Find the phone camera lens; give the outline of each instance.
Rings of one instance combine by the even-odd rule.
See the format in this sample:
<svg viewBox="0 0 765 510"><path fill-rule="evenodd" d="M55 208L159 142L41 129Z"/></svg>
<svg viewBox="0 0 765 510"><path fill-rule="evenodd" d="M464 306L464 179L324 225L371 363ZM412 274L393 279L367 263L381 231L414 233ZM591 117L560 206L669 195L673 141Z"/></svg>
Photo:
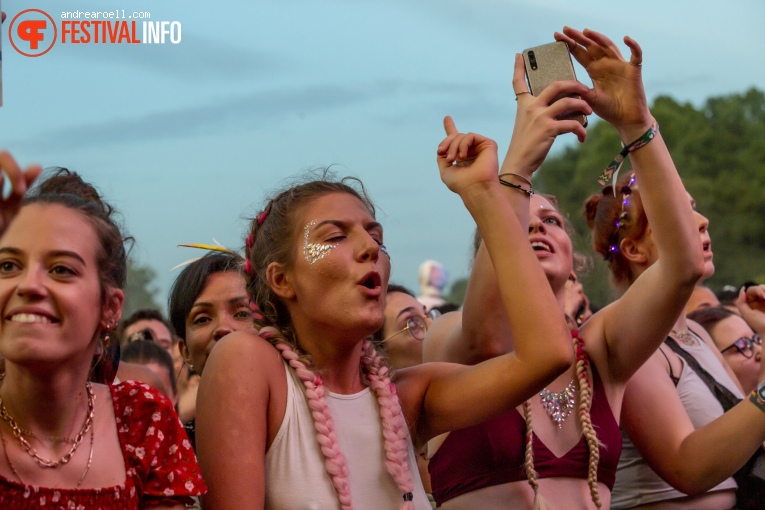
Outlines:
<svg viewBox="0 0 765 510"><path fill-rule="evenodd" d="M532 70L537 70L538 67L534 52L533 51L529 51L528 53L529 63Z"/></svg>

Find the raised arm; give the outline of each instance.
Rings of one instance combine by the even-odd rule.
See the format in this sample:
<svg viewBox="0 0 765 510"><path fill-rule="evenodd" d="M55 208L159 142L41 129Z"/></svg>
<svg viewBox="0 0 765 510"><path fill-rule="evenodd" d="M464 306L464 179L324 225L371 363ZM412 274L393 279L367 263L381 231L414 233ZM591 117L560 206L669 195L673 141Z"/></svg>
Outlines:
<svg viewBox="0 0 765 510"><path fill-rule="evenodd" d="M576 120L557 120L558 116L568 111L582 111L587 114L591 113L590 107L581 99L565 98L551 104L554 98L560 95L585 93L588 89L583 84L573 81L553 83L537 97L531 95L526 84L523 58L516 54L513 85L517 100L517 110L512 139L499 174L513 173L503 177L512 184L527 187L534 173L544 160L557 136L564 133L574 133L580 141L584 141L586 134L584 127ZM434 340L432 335L426 338L426 343L436 341L441 345L438 351L443 357L424 359L427 361L447 361L468 364L474 364L508 352L513 349L513 339L520 331L511 330L494 266L485 243L481 243L475 258L465 297L462 324L446 336L440 336ZM527 196L515 189L507 187L498 191L509 205L524 236L523 240L528 244L526 234L529 223L529 201ZM431 351L426 347L426 355ZM544 285L550 287L545 280Z"/></svg>
<svg viewBox="0 0 765 510"><path fill-rule="evenodd" d="M658 350L634 375L627 384L622 410L622 426L650 467L673 487L689 495L700 494L712 488L734 474L752 455L765 439L765 411L752 403L748 397L729 411L713 421L697 429L691 422L669 377L667 362ZM762 367L759 380L765 379Z"/></svg>
<svg viewBox="0 0 765 510"><path fill-rule="evenodd" d="M417 420L417 437L422 440L443 432L478 423L519 405L569 367L572 360L571 338L563 316L558 310L557 303L506 192L497 177L496 143L477 134L459 134L448 116L445 122L447 137L439 146L438 161L442 179L449 189L458 194L478 225L497 273L501 298L508 318L519 339L513 352L473 367L449 365L425 365L401 374L399 390L406 409L423 409ZM528 201L528 196L520 190L512 189L524 200Z"/></svg>
<svg viewBox="0 0 765 510"><path fill-rule="evenodd" d="M0 196L0 235L3 234L12 220L17 214L24 196L33 183L40 174L42 170L39 165L32 165L23 170L18 164L10 153L6 151L0 151L0 189L1 189L7 176L10 182L11 188L10 194L6 197Z"/></svg>
<svg viewBox="0 0 765 510"><path fill-rule="evenodd" d="M703 274L703 259L699 232L689 198L659 131L650 142L629 154L659 260L639 276L622 297L603 311L598 321L590 321L594 326L603 328L604 345L588 345L592 357L605 356L612 381L626 381L654 352L663 341L682 312L696 282ZM642 82L642 52L638 44L627 36L624 41L631 51L630 60L626 61L615 44L602 34L587 30L582 32L565 27L563 33L556 33L555 38L566 42L575 58L587 70L594 86L583 95L595 113L615 127L625 146L645 135L655 122L648 108Z"/></svg>
<svg viewBox="0 0 765 510"><path fill-rule="evenodd" d="M765 285L760 284L751 286L745 289L742 288L736 301L736 306L739 312L744 319L754 331L762 336L765 336Z"/></svg>

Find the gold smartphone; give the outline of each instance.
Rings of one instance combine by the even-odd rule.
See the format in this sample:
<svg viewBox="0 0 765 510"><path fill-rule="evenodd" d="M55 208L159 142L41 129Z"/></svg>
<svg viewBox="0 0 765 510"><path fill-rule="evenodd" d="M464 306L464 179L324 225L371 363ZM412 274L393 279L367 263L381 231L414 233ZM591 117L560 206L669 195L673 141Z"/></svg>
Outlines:
<svg viewBox="0 0 765 510"><path fill-rule="evenodd" d="M527 49L522 52L529 88L532 95L537 96L548 86L556 81L569 80L576 80L575 72L567 45L560 41ZM580 112L572 111L557 117L561 119L574 119L579 121L583 126L587 126L587 117ZM574 94L572 95L562 95L555 98L553 102L565 97L581 97Z"/></svg>

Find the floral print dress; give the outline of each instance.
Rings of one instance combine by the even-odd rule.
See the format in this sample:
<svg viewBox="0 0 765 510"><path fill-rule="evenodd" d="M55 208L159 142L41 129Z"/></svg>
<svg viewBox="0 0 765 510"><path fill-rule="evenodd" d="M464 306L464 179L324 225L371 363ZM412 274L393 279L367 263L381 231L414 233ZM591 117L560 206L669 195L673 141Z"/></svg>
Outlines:
<svg viewBox="0 0 765 510"><path fill-rule="evenodd" d="M193 496L199 496L206 492L191 444L169 400L160 392L144 384L128 381L110 386L113 400L119 439L125 464L126 477L125 484L104 488L65 489L38 487L10 480L0 475L0 509L105 510L130 510L161 505L194 504Z"/></svg>

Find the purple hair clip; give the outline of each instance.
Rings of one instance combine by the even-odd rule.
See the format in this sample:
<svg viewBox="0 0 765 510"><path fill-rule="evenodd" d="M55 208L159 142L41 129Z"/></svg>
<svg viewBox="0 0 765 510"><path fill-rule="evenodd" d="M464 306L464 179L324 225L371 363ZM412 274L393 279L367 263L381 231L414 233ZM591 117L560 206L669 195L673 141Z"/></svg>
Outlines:
<svg viewBox="0 0 765 510"><path fill-rule="evenodd" d="M621 207L621 211L615 223L615 228L610 237L608 250L604 255L604 260L608 261L617 253L619 252L618 239L619 241L619 230L624 226L625 226L628 219L628 208L630 201L629 199L632 191L632 186L636 185L636 179L633 172L627 184L621 187L622 198Z"/></svg>

